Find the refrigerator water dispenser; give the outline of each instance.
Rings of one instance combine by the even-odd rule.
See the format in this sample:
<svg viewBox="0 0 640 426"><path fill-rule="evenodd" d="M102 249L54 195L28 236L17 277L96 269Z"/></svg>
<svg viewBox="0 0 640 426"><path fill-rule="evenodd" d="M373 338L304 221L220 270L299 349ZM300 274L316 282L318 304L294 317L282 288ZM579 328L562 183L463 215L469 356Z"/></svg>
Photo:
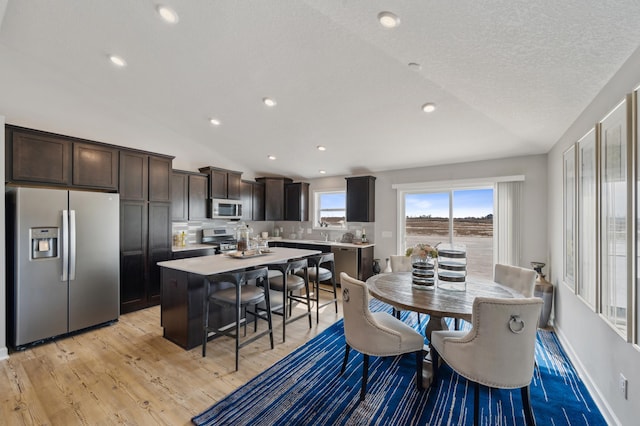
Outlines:
<svg viewBox="0 0 640 426"><path fill-rule="evenodd" d="M37 228L30 228L29 232L31 243L31 259L58 258L58 250L59 228L55 227L39 227Z"/></svg>

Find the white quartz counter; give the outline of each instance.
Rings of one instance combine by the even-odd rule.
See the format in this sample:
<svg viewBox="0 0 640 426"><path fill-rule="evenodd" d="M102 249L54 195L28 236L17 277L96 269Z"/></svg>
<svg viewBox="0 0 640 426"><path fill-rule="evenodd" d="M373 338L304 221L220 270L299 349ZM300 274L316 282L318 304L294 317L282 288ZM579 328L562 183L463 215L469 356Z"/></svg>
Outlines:
<svg viewBox="0 0 640 426"><path fill-rule="evenodd" d="M257 266L286 261L295 258L299 258L322 253L317 250L296 249L279 247L273 247L271 252L263 255L241 259L222 254L158 262L160 267L173 269L204 276Z"/></svg>
<svg viewBox="0 0 640 426"><path fill-rule="evenodd" d="M206 244L188 244L185 246L175 246L177 245L172 246L172 252L181 252L195 250L210 249L214 249L214 246Z"/></svg>
<svg viewBox="0 0 640 426"><path fill-rule="evenodd" d="M359 248L363 248L372 247L376 244L370 243L347 243L331 241L315 240L293 239L268 239L269 243L276 242L299 243L303 244L324 245L340 247Z"/></svg>

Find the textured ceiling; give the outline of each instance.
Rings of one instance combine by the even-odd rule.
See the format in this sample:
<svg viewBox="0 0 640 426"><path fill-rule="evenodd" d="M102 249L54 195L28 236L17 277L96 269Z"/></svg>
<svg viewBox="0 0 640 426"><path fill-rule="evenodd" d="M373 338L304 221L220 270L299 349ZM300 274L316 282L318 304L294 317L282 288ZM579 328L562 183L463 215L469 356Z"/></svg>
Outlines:
<svg viewBox="0 0 640 426"><path fill-rule="evenodd" d="M332 176L513 156L546 153L640 44L640 1L628 1L423 0L403 1L339 0L312 1L165 0L180 16L179 24L171 26L158 19L155 0L39 0L27 1L9 0L0 29L0 112L9 123L177 156L173 166L192 170L207 164L247 171L248 175L285 175L300 179L318 178L320 168ZM381 27L375 16L386 9L400 16L401 24L393 30ZM129 66L117 70L106 58L111 53L124 56ZM426 115L420 107L430 101L437 105L436 111ZM279 103L270 110L260 102L267 95ZM223 123L215 128L207 121L213 115ZM328 147L324 153L314 149L319 143ZM407 66L410 62L421 64L419 70ZM267 161L267 154L277 155L277 161ZM0 19L5 2L0 0Z"/></svg>

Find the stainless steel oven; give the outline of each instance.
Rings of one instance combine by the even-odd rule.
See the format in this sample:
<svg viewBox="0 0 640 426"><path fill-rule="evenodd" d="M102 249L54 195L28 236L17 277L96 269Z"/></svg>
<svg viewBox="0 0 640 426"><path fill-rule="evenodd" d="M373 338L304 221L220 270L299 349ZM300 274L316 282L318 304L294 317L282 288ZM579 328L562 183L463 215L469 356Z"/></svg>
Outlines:
<svg viewBox="0 0 640 426"><path fill-rule="evenodd" d="M213 246L216 250L216 253L222 253L236 250L237 246L237 241L234 234L229 231L224 227L215 227L217 228L203 229L202 243Z"/></svg>

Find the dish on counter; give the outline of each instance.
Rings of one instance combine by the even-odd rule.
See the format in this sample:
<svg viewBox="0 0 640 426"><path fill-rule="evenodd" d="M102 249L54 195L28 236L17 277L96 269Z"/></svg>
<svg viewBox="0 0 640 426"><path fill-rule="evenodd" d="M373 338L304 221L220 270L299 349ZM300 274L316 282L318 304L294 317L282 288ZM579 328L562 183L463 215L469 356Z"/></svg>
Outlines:
<svg viewBox="0 0 640 426"><path fill-rule="evenodd" d="M243 259L256 257L261 256L268 254L268 252L263 251L264 252L262 252L255 250L248 250L244 251L234 251L226 253L227 256L238 259Z"/></svg>

